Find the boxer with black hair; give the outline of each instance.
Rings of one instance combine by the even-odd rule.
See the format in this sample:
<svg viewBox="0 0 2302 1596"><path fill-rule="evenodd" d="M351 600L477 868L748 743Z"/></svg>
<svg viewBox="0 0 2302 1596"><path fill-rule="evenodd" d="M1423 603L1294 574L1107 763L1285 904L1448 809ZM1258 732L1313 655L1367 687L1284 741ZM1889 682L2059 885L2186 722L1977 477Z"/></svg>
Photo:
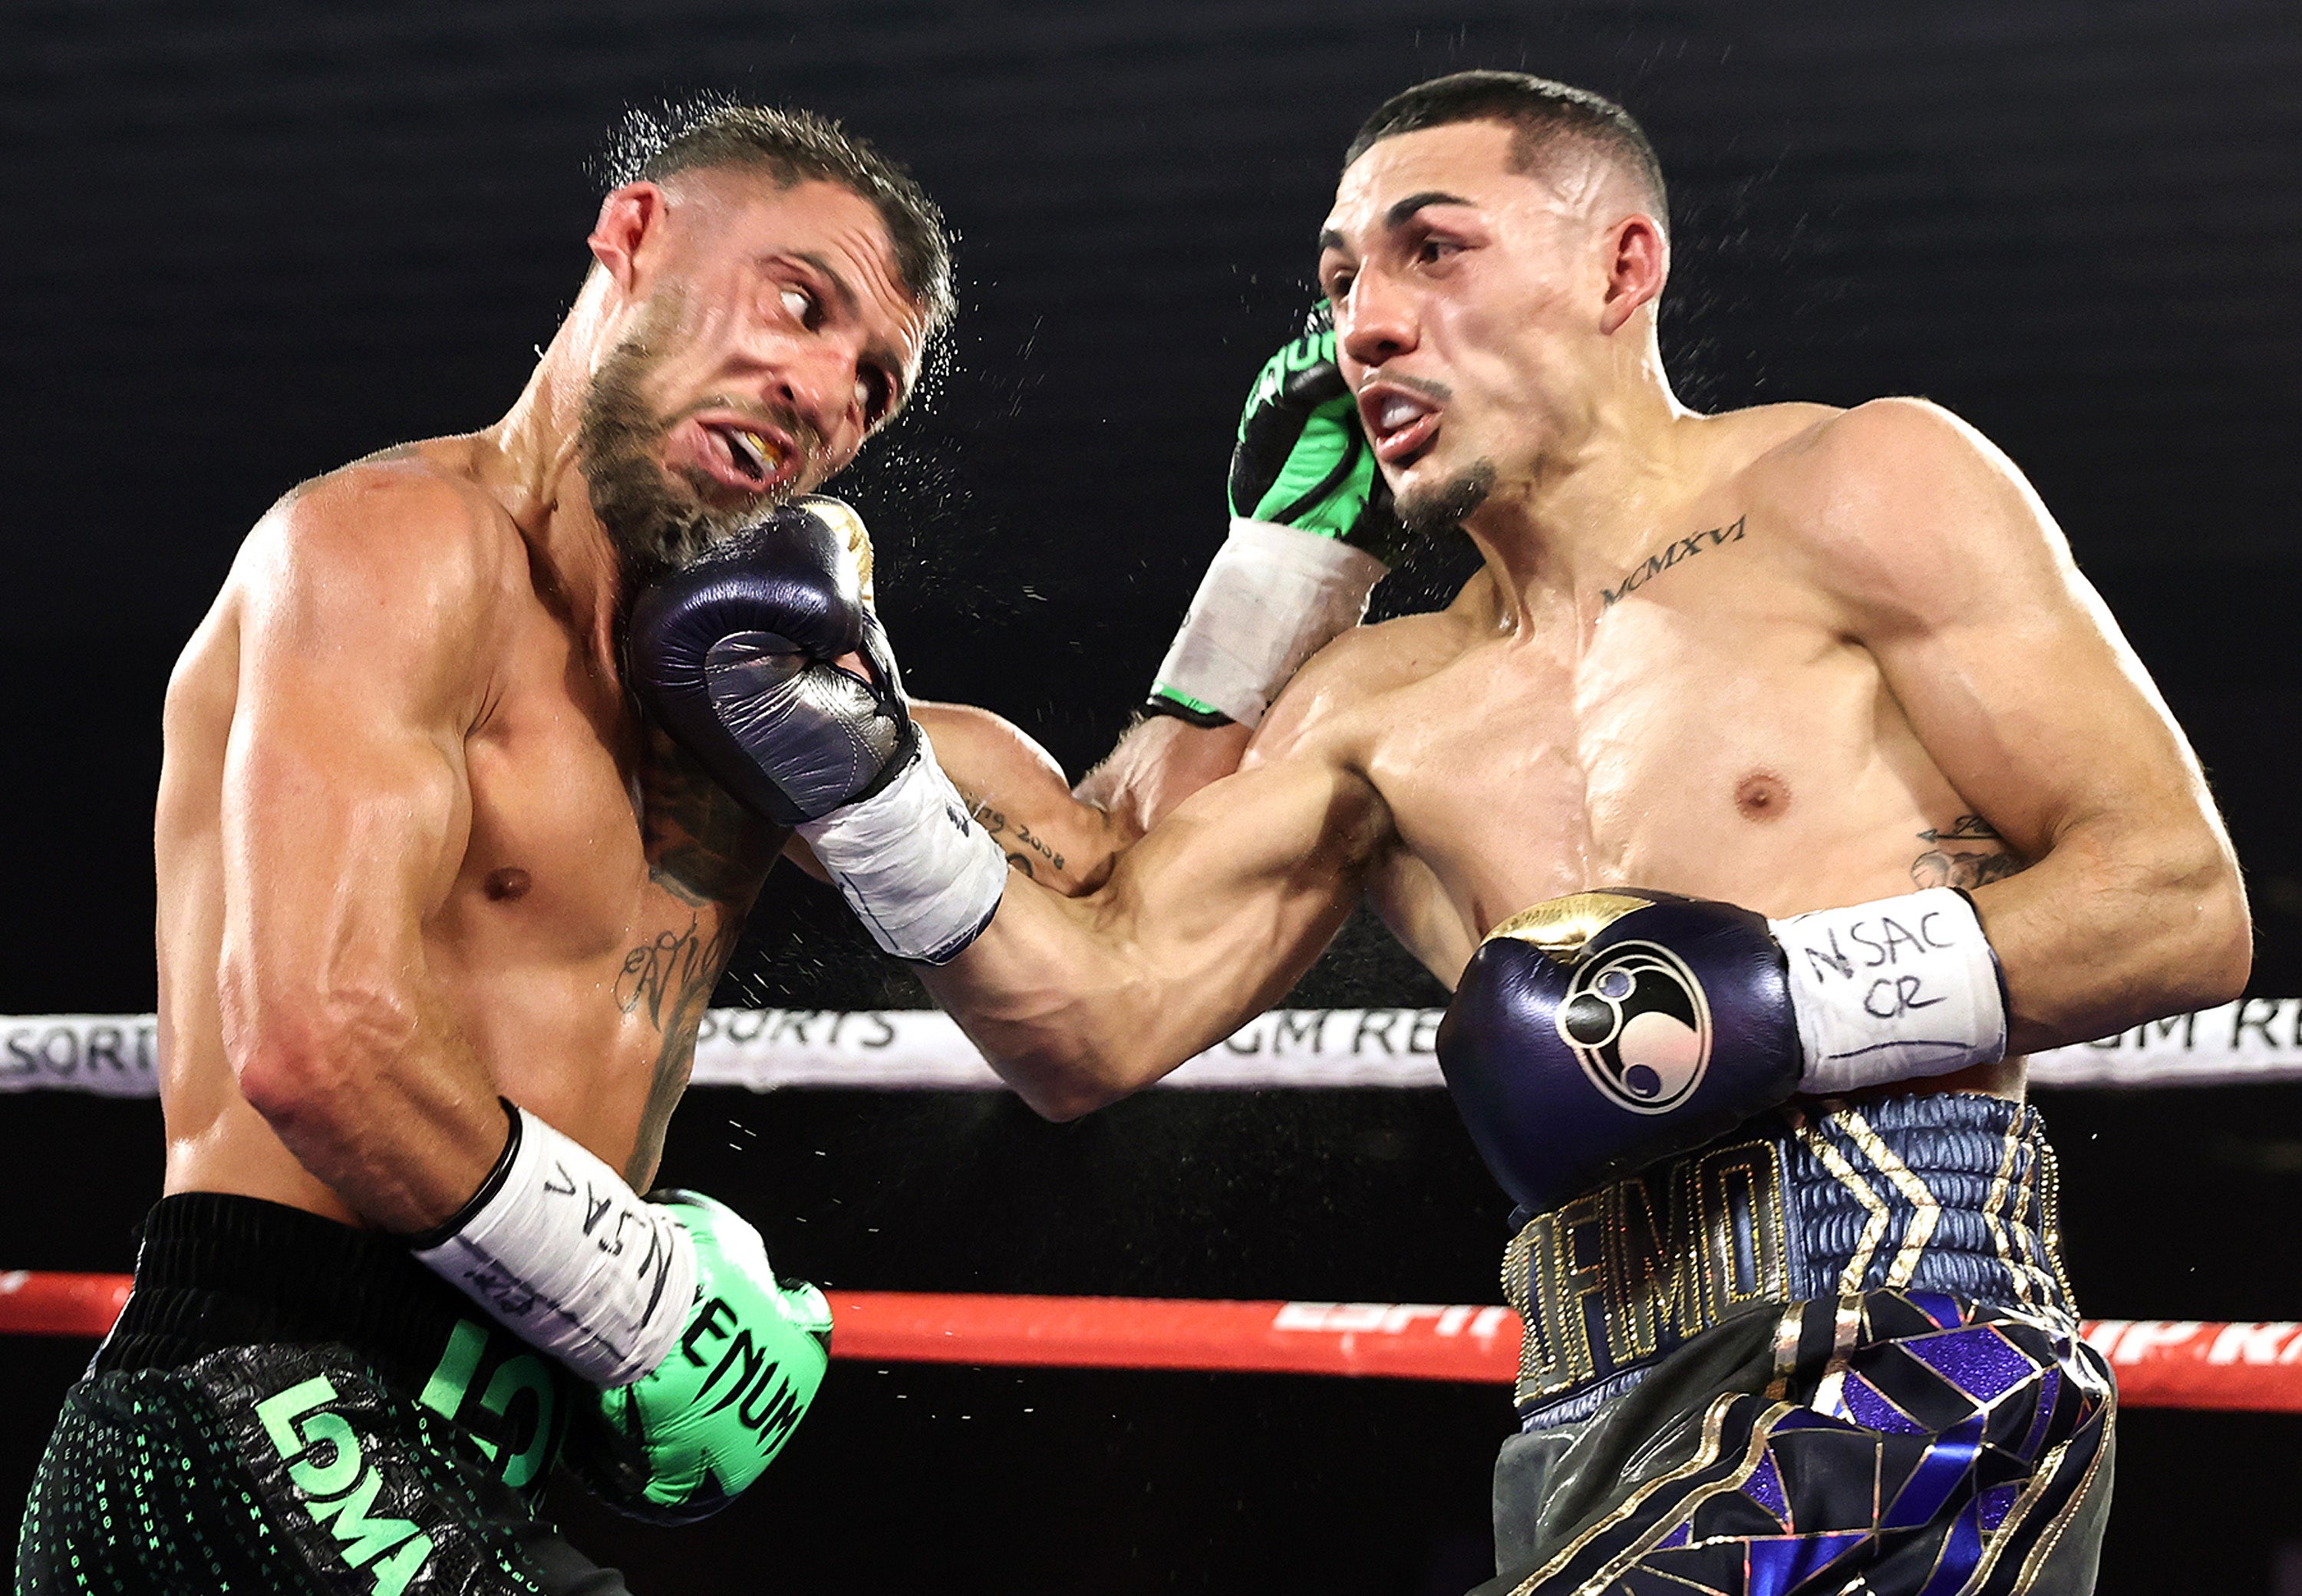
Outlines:
<svg viewBox="0 0 2302 1596"><path fill-rule="evenodd" d="M156 825L160 1042L167 1192L145 1225L134 1288L118 1324L67 1399L31 1492L16 1568L19 1596L80 1592L621 1592L537 1515L539 1493L562 1449L592 1486L626 1511L674 1520L713 1510L762 1472L809 1407L826 1369L830 1318L821 1293L776 1276L757 1231L727 1206L693 1193L648 1191L712 987L785 833L731 802L632 706L620 640L634 591L831 478L903 402L952 303L947 237L936 206L903 171L820 117L717 102L632 122L589 240L593 267L516 404L493 427L389 449L298 487L257 524L169 685ZM869 550L853 518L830 503L805 516L836 539L857 601L869 600Z"/></svg>
<svg viewBox="0 0 2302 1596"><path fill-rule="evenodd" d="M1077 1116L1155 1080L1284 995L1363 895L1454 995L1439 1053L1474 1141L1523 1209L1504 1277L1525 1321L1521 1422L1497 1466L1497 1580L1484 1591L2082 1592L2091 1588L2109 1492L2115 1395L2106 1365L2083 1344L2058 1253L2053 1155L2024 1097L2022 1055L2232 997L2247 977L2251 936L2239 872L2195 757L2036 495L2007 458L1953 416L1915 399L1693 414L1670 391L1656 334L1670 249L1658 164L1629 115L1593 94L1519 74L1480 72L1425 83L1379 109L1351 146L1319 247L1335 366L1405 527L1461 524L1484 563L1446 611L1352 628L1365 564L1258 527L1228 544L1154 691L1246 748L1239 769L1182 800L1130 845L1080 861L1070 895L1004 875L947 823L949 784L924 771L890 662L840 689L827 649L788 637L772 670L740 658L667 720L736 790L809 794L801 827L883 946L906 957L1016 1090L1049 1116ZM945 749L959 783L1038 827L1071 811L1058 779ZM763 590L741 618L700 621L676 655L779 634L788 600ZM1351 507L1297 534L1357 525Z"/></svg>

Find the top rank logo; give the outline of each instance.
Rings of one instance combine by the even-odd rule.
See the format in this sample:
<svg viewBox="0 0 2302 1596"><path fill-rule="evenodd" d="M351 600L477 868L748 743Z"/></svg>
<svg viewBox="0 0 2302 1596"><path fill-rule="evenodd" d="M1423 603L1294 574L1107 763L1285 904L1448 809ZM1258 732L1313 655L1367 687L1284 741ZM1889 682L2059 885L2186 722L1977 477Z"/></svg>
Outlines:
<svg viewBox="0 0 2302 1596"><path fill-rule="evenodd" d="M1594 1086L1618 1105L1637 1113L1663 1113L1683 1104L1701 1082L1711 1053L1712 1028L1704 990L1687 965L1668 949L1646 941L1625 941L1607 948L1577 969L1553 1022Z"/></svg>

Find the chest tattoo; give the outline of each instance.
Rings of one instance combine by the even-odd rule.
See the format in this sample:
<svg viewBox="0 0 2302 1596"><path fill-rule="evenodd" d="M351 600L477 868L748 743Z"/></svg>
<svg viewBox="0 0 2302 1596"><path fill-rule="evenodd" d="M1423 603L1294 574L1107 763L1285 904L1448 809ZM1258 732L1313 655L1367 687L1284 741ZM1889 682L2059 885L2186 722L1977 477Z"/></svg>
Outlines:
<svg viewBox="0 0 2302 1596"><path fill-rule="evenodd" d="M660 731L650 727L641 769L644 847L652 881L694 910L685 928L661 932L629 949L615 985L615 1001L625 1014L643 1014L661 1040L628 1178L638 1183L656 1166L669 1116L689 1077L698 1027L742 928L745 914L785 836L747 812Z"/></svg>
<svg viewBox="0 0 2302 1596"><path fill-rule="evenodd" d="M745 910L782 841L781 836L748 812L661 731L651 726L641 769L643 844L651 879L692 906L733 905L739 916Z"/></svg>
<svg viewBox="0 0 2302 1596"><path fill-rule="evenodd" d="M685 929L665 931L629 950L614 987L617 1004L627 1015L643 1011L651 1027L660 1032L677 1032L697 1015L696 1005L708 1000L742 924L740 917L725 916L718 928L706 934L698 917L693 915Z"/></svg>
<svg viewBox="0 0 2302 1596"><path fill-rule="evenodd" d="M1616 587L1601 590L1602 613L1663 572L1696 555L1744 539L1746 516L1727 525L1697 533L1674 542L1665 549L1652 554L1626 575Z"/></svg>
<svg viewBox="0 0 2302 1596"><path fill-rule="evenodd" d="M1972 889L2011 876L2024 869L2024 861L2007 848L1998 833L1981 817L1970 814L1960 816L1947 829L1926 828L1917 835L1929 846L1913 861L1910 873L1914 884L1922 888L1944 886Z"/></svg>

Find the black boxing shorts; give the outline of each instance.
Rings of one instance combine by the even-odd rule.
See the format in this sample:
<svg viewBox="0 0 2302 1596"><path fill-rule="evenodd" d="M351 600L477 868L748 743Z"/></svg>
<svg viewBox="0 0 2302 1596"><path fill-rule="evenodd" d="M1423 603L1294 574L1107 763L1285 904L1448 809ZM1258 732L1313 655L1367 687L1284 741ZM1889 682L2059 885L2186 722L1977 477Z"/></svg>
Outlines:
<svg viewBox="0 0 2302 1596"><path fill-rule="evenodd" d="M621 1576L589 1563L537 1515L537 1499L560 1449L578 1387L566 1373L472 1311L468 1301L412 1260L399 1243L278 1205L215 1193L164 1198L147 1221L133 1288L122 1318L66 1400L30 1491L17 1560L16 1596L209 1592L396 1596L406 1591L626 1596Z"/></svg>
<svg viewBox="0 0 2302 1596"><path fill-rule="evenodd" d="M1505 1288L1527 1326L1517 1394L1524 1429L1504 1446L1494 1477L1498 1576L1478 1596L1563 1596L1567 1592L1865 1592L1867 1596L2077 1596L2092 1589L2110 1494L2116 1393L2107 1364L2082 1341L2057 1251L2054 1163L2034 1110L1989 1096L1941 1094L1785 1107L1710 1145L1526 1221L1505 1256Z"/></svg>

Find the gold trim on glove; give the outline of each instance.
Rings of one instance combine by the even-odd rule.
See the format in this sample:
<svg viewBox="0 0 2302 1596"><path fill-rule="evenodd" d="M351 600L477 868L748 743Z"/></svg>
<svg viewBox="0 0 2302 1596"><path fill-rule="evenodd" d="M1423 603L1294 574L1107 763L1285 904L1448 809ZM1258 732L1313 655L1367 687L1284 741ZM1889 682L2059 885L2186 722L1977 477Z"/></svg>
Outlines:
<svg viewBox="0 0 2302 1596"><path fill-rule="evenodd" d="M870 535L858 513L843 500L828 495L804 495L795 501L840 533L848 552L856 561L860 594L865 604L876 610L874 583L874 553Z"/></svg>
<svg viewBox="0 0 2302 1596"><path fill-rule="evenodd" d="M1574 894L1545 901L1513 915L1495 926L1484 940L1508 937L1531 944L1555 961L1571 966L1578 962L1589 940L1624 914L1651 905L1650 899L1617 893L1595 891Z"/></svg>

